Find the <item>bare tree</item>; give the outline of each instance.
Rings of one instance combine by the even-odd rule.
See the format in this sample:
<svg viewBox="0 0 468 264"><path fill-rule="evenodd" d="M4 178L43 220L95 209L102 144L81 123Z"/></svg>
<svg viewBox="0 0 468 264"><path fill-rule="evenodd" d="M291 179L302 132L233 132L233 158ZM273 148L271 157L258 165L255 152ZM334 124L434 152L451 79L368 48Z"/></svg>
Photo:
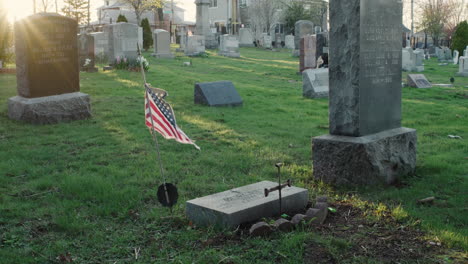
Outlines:
<svg viewBox="0 0 468 264"><path fill-rule="evenodd" d="M120 0L120 2L128 4L134 9L138 25L142 24L141 23L141 17L144 12L147 11L162 7L165 1L166 0Z"/></svg>
<svg viewBox="0 0 468 264"><path fill-rule="evenodd" d="M419 3L419 7L421 11L421 16L419 24L419 28L428 34L432 36L434 45L438 45L441 38L444 32L444 28L448 21L448 18L452 15L453 9L449 1L437 0L420 0Z"/></svg>
<svg viewBox="0 0 468 264"><path fill-rule="evenodd" d="M248 9L248 13L250 18L251 28L253 34L257 39L261 33L265 33L270 34L270 31L276 24L279 20L279 14L278 10L281 6L281 1L277 0L251 0Z"/></svg>
<svg viewBox="0 0 468 264"><path fill-rule="evenodd" d="M447 20L444 26L444 32L447 38L451 40L454 33L458 24L466 19L467 19L467 14L468 10L466 9L465 0L447 0L446 3L449 7L448 8L452 11L448 13L448 15Z"/></svg>
<svg viewBox="0 0 468 264"><path fill-rule="evenodd" d="M52 8L53 4L53 1L51 0L40 0L39 3L38 8L40 13L41 12L46 12L50 9L48 8Z"/></svg>

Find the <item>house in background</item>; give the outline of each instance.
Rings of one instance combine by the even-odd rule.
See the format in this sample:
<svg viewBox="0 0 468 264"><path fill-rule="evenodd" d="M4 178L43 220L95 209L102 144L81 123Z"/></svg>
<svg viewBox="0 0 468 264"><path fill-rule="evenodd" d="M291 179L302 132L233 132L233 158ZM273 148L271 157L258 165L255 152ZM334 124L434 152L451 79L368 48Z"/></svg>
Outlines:
<svg viewBox="0 0 468 264"><path fill-rule="evenodd" d="M118 0L104 0L102 6L97 9L97 14L98 20L94 25L102 26L107 24L116 23L117 19L119 15L124 15L129 23L137 24L136 15L133 8L128 4ZM141 19L147 18L149 22L152 29L157 29L155 28L164 29L170 32L170 26L172 18L172 10L170 2L166 2L163 8L163 16L160 20L158 13L154 11L146 11L142 14ZM185 9L178 7L174 2L174 22L175 26L181 25L189 25L194 24L191 22L185 22L184 17Z"/></svg>

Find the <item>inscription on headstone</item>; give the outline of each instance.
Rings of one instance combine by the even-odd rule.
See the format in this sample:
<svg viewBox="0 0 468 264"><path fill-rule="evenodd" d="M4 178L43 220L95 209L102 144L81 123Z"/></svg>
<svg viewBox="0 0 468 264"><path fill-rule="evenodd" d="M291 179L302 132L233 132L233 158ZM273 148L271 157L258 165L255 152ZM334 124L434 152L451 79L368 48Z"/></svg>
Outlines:
<svg viewBox="0 0 468 264"><path fill-rule="evenodd" d="M17 81L18 95L28 98L56 95L75 92L79 92L79 79L77 39L77 24L75 20L59 15L48 13L32 15L15 23L16 49Z"/></svg>
<svg viewBox="0 0 468 264"><path fill-rule="evenodd" d="M432 86L432 85L423 74L409 74L407 78L408 84L408 86L418 88L431 88Z"/></svg>
<svg viewBox="0 0 468 264"><path fill-rule="evenodd" d="M269 217L278 214L278 206L279 192L272 192L265 198L264 189L267 188L277 187L278 183L267 181L263 181L258 183L249 185L191 200L186 202L186 213L189 219L197 225L202 226L212 225L220 227L229 228L235 227L241 224L259 219L263 217ZM282 208L285 213L293 213L304 209L308 201L308 190L296 187L287 187L282 190Z"/></svg>

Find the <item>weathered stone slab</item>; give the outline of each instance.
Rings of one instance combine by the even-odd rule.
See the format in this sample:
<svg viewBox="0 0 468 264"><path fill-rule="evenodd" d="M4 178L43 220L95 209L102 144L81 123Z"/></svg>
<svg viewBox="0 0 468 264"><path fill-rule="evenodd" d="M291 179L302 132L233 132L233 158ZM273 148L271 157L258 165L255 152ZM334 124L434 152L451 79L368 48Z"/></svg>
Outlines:
<svg viewBox="0 0 468 264"><path fill-rule="evenodd" d="M190 56L194 56L199 55L205 52L205 37L200 35L193 35L187 37L187 44L184 51L185 55Z"/></svg>
<svg viewBox="0 0 468 264"><path fill-rule="evenodd" d="M307 98L324 98L328 97L329 93L329 70L324 68L318 69L308 69L303 72L303 96Z"/></svg>
<svg viewBox="0 0 468 264"><path fill-rule="evenodd" d="M414 172L416 163L416 151L417 141L416 130L407 128L396 128L398 129L389 130L375 134L361 137L353 137L330 135L326 135L314 138L312 151L313 155L314 173L314 178L323 180L328 183L339 185L360 185L389 184L394 183L397 178Z"/></svg>
<svg viewBox="0 0 468 264"><path fill-rule="evenodd" d="M195 104L199 104L211 106L239 106L243 104L242 99L235 88L232 82L228 81L217 81L219 82L197 83L195 84L194 95L194 100Z"/></svg>
<svg viewBox="0 0 468 264"><path fill-rule="evenodd" d="M408 86L418 88L431 88L432 86L432 85L427 79L424 74L409 74L407 78Z"/></svg>
<svg viewBox="0 0 468 264"><path fill-rule="evenodd" d="M9 118L14 120L23 121L34 124L52 124L62 122L85 119L91 117L90 99L89 95L78 92L70 93L52 96L33 98L25 98L20 96L16 96L9 99L8 104L8 114Z"/></svg>
<svg viewBox="0 0 468 264"><path fill-rule="evenodd" d="M153 33L154 53L151 55L157 58L161 58L170 59L174 58L174 54L171 53L170 46L170 34L168 31L161 29L155 29Z"/></svg>
<svg viewBox="0 0 468 264"><path fill-rule="evenodd" d="M189 219L196 224L202 226L212 225L221 227L230 228L235 227L243 223L254 221L263 217L270 217L278 214L279 206L278 202L279 196L278 192L272 192L266 198L264 194L264 189L275 187L278 183L267 181L263 181L257 183L196 199L186 202L186 213ZM302 210L306 207L308 200L308 190L296 187L287 187L282 190L282 208L285 213L293 213Z"/></svg>
<svg viewBox="0 0 468 264"><path fill-rule="evenodd" d="M272 47L272 37L270 35L264 34L263 37L263 47L266 49L271 49Z"/></svg>
<svg viewBox="0 0 468 264"><path fill-rule="evenodd" d="M250 29L251 28L240 28L239 31L239 46L242 47L254 47L254 40L253 35Z"/></svg>
<svg viewBox="0 0 468 264"><path fill-rule="evenodd" d="M288 49L293 49L293 51L295 47L294 42L294 36L292 35L289 35L285 36L285 47Z"/></svg>
<svg viewBox="0 0 468 264"><path fill-rule="evenodd" d="M239 41L236 36L225 34L220 37L219 55L225 56L228 57L240 57L239 46Z"/></svg>
<svg viewBox="0 0 468 264"><path fill-rule="evenodd" d="M70 93L79 91L78 47L77 34L77 24L76 20L59 15L50 13L40 13L25 18L15 23L15 45L17 77L17 87L18 95L27 98L31 98Z"/></svg>
<svg viewBox="0 0 468 264"><path fill-rule="evenodd" d="M107 55L110 62L114 62L116 58L126 58L130 60L135 60L137 57L137 45L139 41L138 38L138 26L134 24L120 22L122 23L111 24L104 26L103 30L109 38L109 47L107 51Z"/></svg>

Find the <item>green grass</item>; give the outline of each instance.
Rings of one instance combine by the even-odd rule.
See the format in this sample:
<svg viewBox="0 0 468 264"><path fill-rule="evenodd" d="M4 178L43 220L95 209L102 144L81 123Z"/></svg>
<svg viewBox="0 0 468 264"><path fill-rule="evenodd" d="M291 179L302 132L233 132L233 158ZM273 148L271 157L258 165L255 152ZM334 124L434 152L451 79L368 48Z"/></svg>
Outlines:
<svg viewBox="0 0 468 264"><path fill-rule="evenodd" d="M210 51L208 58L187 58L179 54L175 60L156 60L145 53L152 67L147 74L148 82L169 92L167 100L173 106L179 125L203 150L197 151L194 147L160 139L162 157L167 178L179 188L179 201L171 218L169 211L158 204L155 191L161 182L156 156L149 132L144 125L141 73L118 71L81 74L81 91L91 95L93 118L64 124L36 126L7 119L7 99L16 95L16 79L14 75L0 75L0 131L0 263L42 263L59 262L69 255L78 263L271 263L302 263L305 245L311 241L332 241L307 230L300 230L287 234L277 234L265 239L241 238L241 241L228 240L217 243L207 243L220 235L218 230L191 227L184 215L185 201L198 197L263 180L275 180L274 162L283 161L286 165L285 174L292 178L296 185L309 188L311 198L323 192L340 201L350 193L364 204L373 204L378 215L380 204L393 210L395 216L420 227L427 232L428 239L441 241L444 246L467 252L468 246L468 78L456 77L454 88L403 89L403 126L418 129L418 158L416 175L403 178L402 186L335 190L312 179L311 138L328 133L328 99L311 100L303 98L301 77L297 75L298 61L287 52L274 52L242 47L240 59L223 58ZM245 102L239 108L210 108L193 104L193 83L231 79ZM426 61L426 75L432 83L449 83L449 78L457 72L457 65L439 66L436 60ZM347 240L339 243L324 242L331 252L346 251ZM431 206L416 205L416 200L434 195L437 201ZM342 262L357 263L373 262L372 257L359 256ZM193 60L193 67L184 67L182 62ZM448 139L449 134L462 136L461 140ZM139 259L135 260L135 250L139 249Z"/></svg>

